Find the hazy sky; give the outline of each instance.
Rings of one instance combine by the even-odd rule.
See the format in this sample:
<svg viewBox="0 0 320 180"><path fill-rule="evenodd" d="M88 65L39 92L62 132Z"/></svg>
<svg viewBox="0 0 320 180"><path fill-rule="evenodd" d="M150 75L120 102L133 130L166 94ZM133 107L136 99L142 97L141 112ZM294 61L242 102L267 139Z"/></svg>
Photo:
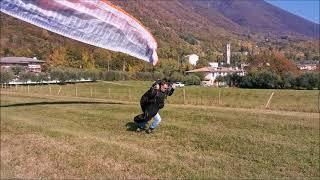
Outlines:
<svg viewBox="0 0 320 180"><path fill-rule="evenodd" d="M320 0L264 0L280 8L285 9L285 10L309 20L315 22L319 24L319 12Z"/></svg>

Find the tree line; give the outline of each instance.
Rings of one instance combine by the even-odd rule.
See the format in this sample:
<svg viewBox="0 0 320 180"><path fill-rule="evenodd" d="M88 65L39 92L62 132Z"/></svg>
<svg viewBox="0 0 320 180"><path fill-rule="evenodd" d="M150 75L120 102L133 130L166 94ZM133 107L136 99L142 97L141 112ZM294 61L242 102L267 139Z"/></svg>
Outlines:
<svg viewBox="0 0 320 180"><path fill-rule="evenodd" d="M231 74L223 77L217 78L219 82L225 82L229 86L234 87L247 88L270 89L306 89L310 90L315 89L320 89L320 77L319 73L315 72L308 72L297 76L292 73L286 73L282 76L270 71L266 70L267 71L258 71L249 73L244 76L240 76L236 74Z"/></svg>
<svg viewBox="0 0 320 180"><path fill-rule="evenodd" d="M7 84L13 80L23 82L25 83L29 81L33 82L42 83L49 80L53 81L57 81L61 84L64 84L68 82L72 82L82 80L88 80L95 81L99 80L110 81L135 80L148 81L153 81L159 79L166 79L169 81L180 81L185 83L188 85L200 85L201 79L198 75L188 75L184 76L178 72L175 72L171 74L166 76L163 72L156 71L152 72L138 72L116 71L112 70L110 71L93 69L89 70L73 68L54 68L47 72L36 73L27 71L20 67L13 67L8 69L1 69L0 74L0 80L1 84Z"/></svg>

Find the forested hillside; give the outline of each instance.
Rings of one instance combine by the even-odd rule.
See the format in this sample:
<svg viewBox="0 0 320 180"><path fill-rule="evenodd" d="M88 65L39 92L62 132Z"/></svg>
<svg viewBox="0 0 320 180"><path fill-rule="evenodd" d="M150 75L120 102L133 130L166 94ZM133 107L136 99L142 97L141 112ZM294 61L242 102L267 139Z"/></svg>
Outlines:
<svg viewBox="0 0 320 180"><path fill-rule="evenodd" d="M93 68L133 71L147 71L169 67L177 69L184 56L192 53L199 54L203 66L209 61L219 61L223 60L222 54L226 43L231 43L232 52L248 51L250 55L262 51L278 51L291 60L299 61L319 59L319 42L318 38L319 24L315 24L273 6L263 1L236 1L232 0L222 1L197 1L187 0L157 1L132 0L128 1L119 1L113 0L111 2L127 11L142 22L151 32L155 37L159 45L158 53L161 63L155 68L144 62L125 54L113 52L78 42L47 31L1 13L1 41L0 56L18 56L35 57L47 61L47 68L60 66L92 69ZM238 60L244 61L248 59L234 56Z"/></svg>

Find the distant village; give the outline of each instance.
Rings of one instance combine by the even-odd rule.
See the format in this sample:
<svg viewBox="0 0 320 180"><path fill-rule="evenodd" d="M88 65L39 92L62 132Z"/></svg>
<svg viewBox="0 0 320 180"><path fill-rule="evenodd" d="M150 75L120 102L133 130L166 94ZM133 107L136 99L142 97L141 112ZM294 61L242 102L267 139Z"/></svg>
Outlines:
<svg viewBox="0 0 320 180"><path fill-rule="evenodd" d="M226 82L221 82L217 81L218 78L224 77L228 75L236 74L243 77L246 73L246 67L249 65L246 63L242 63L238 66L232 65L232 55L237 53L241 53L241 55L248 56L248 52L232 52L231 44L226 44L225 51L223 54L224 58L222 62L209 62L207 67L205 67L189 70L185 72L186 74L201 73L204 75L204 79L200 82L202 86L227 86ZM24 71L31 72L35 73L35 74L39 73L43 71L43 65L45 61L37 59L36 57L31 58L27 57L2 57L0 60L1 69L9 69L13 67L21 67ZM303 71L315 71L318 65L316 61L308 60L301 63L296 64L299 69ZM196 66L199 60L199 56L196 54L192 54L185 56L187 62L194 67Z"/></svg>
<svg viewBox="0 0 320 180"><path fill-rule="evenodd" d="M231 66L232 56L231 45L227 44L225 49L224 56L224 62L219 63L217 62L212 62L208 64L208 67L205 67L188 71L186 72L189 73L196 73L200 72L205 74L205 80L201 82L203 86L226 86L225 82L220 83L222 82L217 81L217 78L222 77L233 74L236 74L240 76L244 76L246 73L245 67L249 65L246 63L241 63L240 66ZM309 61L305 61L302 63L298 63L296 64L299 69L303 71L315 71L317 68L318 64L316 61L308 60ZM189 63L195 66L199 60L199 56L195 54L192 54L187 56L188 60ZM233 52L236 53L240 53L243 55L247 56L248 52L244 51L246 52Z"/></svg>

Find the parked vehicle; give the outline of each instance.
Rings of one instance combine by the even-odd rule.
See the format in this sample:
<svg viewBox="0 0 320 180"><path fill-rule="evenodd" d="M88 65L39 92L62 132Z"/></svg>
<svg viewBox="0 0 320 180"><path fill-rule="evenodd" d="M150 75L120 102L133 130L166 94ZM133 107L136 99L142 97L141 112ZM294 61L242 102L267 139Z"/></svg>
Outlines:
<svg viewBox="0 0 320 180"><path fill-rule="evenodd" d="M177 87L184 87L186 85L181 82L176 82L173 84Z"/></svg>

